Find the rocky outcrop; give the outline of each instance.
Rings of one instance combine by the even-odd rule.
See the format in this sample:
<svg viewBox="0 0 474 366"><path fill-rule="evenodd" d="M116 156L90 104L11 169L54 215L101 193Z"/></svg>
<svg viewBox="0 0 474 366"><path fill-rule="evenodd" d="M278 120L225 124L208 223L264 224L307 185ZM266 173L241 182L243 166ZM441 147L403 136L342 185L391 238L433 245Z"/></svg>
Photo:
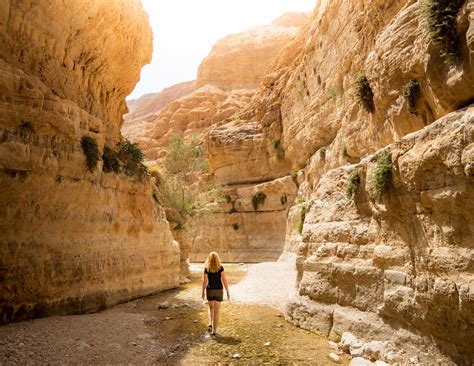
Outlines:
<svg viewBox="0 0 474 366"><path fill-rule="evenodd" d="M165 90L155 98L151 95L144 96L138 107L131 101L129 114L125 117L126 122L122 131L126 137L139 143L144 150L148 162L152 164L166 155L166 148L170 135L177 134L184 137L200 136L203 141L209 128L224 122L243 109L248 104L256 89L284 46L298 33L299 29L309 22L309 17L303 13L286 13L271 25L252 28L244 32L226 37L218 41L208 57L201 63L195 84L197 89L193 91L195 85L190 83L178 84ZM187 94L176 100L171 100L168 95L178 96L182 91ZM170 101L163 107L164 100Z"/></svg>
<svg viewBox="0 0 474 366"><path fill-rule="evenodd" d="M271 25L255 27L240 33L227 36L217 42L208 56L201 64L198 71L197 86L214 85L224 90L237 89L250 89L255 88L260 84L261 80L281 51L297 34L301 28L309 22L309 17L302 13L288 13L277 19Z"/></svg>
<svg viewBox="0 0 474 366"><path fill-rule="evenodd" d="M145 130L149 130L152 126L152 122L157 118L160 111L169 104L174 101L190 94L196 89L195 81L187 81L164 89L158 93L147 94L135 100L128 100L127 103L129 113L124 116L124 123L122 127L122 134L132 141L136 141L141 136Z"/></svg>
<svg viewBox="0 0 474 366"><path fill-rule="evenodd" d="M448 115L470 105L474 99L473 76L473 4L469 0L459 9L454 26L458 34L460 55L457 61L446 61L441 55L440 48L427 34L419 2L405 1L371 2L319 1L310 27L296 37L282 52L249 105L239 113L239 119L210 130L208 141L210 164L217 178L232 185L241 181L258 184L291 175L298 184L297 200L290 209L287 223L285 249L298 251L298 292L288 307L287 318L303 327L323 332L336 338L348 330L368 342L382 339L402 347L407 353L399 358L388 351L384 355L388 361L405 362L409 354L440 349L452 359L441 361L471 364L473 355L463 334L472 327L472 215L465 210L472 205L473 192L470 156L472 141L472 108ZM394 190L379 203L367 193L377 151L392 145L394 170ZM355 205L345 198L348 174L356 167L361 170L361 195ZM303 236L296 228L302 220ZM309 212L302 215L304 205ZM425 355L424 362L433 361Z"/></svg>
<svg viewBox="0 0 474 366"><path fill-rule="evenodd" d="M285 242L286 210L295 197L297 188L291 177L285 177L270 182L253 185L243 185L226 188L224 197L220 203L210 209L210 213L195 220L192 224L190 234L187 239L191 249L190 261L203 262L211 251L217 251L224 262L253 262L276 261L283 251Z"/></svg>
<svg viewBox="0 0 474 366"><path fill-rule="evenodd" d="M384 149L391 150L393 179L388 191L379 201L373 197L373 183L377 154L366 157L358 165L347 165L324 174L308 206L303 232L303 242L298 248L299 295L290 301L287 314L290 320L304 327L317 330L337 339L348 328L359 337L367 339L374 337L392 342L392 349L410 348L412 352L431 343L422 337L426 335L458 363L470 363L474 356L470 340L474 335L473 249L474 221L470 209L474 204L474 172L473 168L474 106L465 110L453 113L418 132L409 135ZM353 201L346 194L349 173L355 169L360 172L360 184ZM392 358L389 350L380 356L387 362L400 361ZM410 346L406 345L406 339L410 339ZM432 361L424 358L421 363Z"/></svg>
<svg viewBox="0 0 474 366"><path fill-rule="evenodd" d="M0 178L0 303L1 323L46 315L96 311L112 304L178 285L179 250L173 239L162 208L153 201L151 184L136 177L103 172L101 160L92 172L88 171L80 140L85 135L94 138L101 154L106 143L112 148L121 141L120 128L125 107L125 96L130 93L138 79L141 66L151 59L151 32L139 1L110 1L101 0L69 3L58 1L34 3L27 1L9 1L0 8Z"/></svg>

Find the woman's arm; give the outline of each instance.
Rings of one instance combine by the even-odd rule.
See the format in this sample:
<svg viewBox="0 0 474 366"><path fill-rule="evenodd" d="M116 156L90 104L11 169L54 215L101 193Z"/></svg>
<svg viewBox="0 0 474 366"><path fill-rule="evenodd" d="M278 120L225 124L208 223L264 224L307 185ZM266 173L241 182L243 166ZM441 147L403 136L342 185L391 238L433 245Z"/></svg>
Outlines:
<svg viewBox="0 0 474 366"><path fill-rule="evenodd" d="M207 281L208 281L206 273L203 273L202 291L202 299L205 299L205 289L207 285Z"/></svg>
<svg viewBox="0 0 474 366"><path fill-rule="evenodd" d="M230 300L230 295L228 287L228 285L225 274L224 272L221 272L221 280L226 290L227 295L227 299Z"/></svg>

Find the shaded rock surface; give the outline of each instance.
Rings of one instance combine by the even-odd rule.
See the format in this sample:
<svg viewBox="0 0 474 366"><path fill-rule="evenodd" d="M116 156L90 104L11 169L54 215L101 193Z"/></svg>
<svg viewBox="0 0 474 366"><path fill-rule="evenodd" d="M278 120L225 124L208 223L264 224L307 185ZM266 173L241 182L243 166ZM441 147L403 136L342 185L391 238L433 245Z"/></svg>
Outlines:
<svg viewBox="0 0 474 366"><path fill-rule="evenodd" d="M110 1L101 0L76 2L69 4L59 1L33 3L29 1L7 1L0 9L0 136L0 306L2 323L50 314L78 313L96 311L116 303L178 285L179 249L174 243L163 209L153 201L151 184L136 177L103 172L100 159L93 173L88 171L80 141L83 136L93 137L97 142L100 156L106 143L113 149L121 140L120 129L125 106L125 96L130 93L138 79L141 66L151 58L151 35L146 16L139 1Z"/></svg>

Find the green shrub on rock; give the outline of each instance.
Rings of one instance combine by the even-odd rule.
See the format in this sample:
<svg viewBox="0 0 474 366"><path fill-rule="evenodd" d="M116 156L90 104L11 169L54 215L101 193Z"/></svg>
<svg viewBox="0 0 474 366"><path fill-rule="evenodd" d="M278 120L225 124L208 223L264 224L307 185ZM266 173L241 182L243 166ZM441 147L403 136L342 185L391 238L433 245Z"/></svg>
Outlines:
<svg viewBox="0 0 474 366"><path fill-rule="evenodd" d="M410 82L406 84L404 91L404 97L406 98L408 106L410 112L414 112L416 110L417 104L421 95L421 91L419 82L416 80L411 80Z"/></svg>
<svg viewBox="0 0 474 366"><path fill-rule="evenodd" d="M303 231L303 228L307 211L307 209L306 204L303 204L300 209L299 216L297 223L296 228L300 235Z"/></svg>
<svg viewBox="0 0 474 366"><path fill-rule="evenodd" d="M100 159L100 155L98 145L96 139L90 136L83 136L81 139L81 146L85 156L86 156L86 162L88 170L92 173L96 168L97 164Z"/></svg>
<svg viewBox="0 0 474 366"><path fill-rule="evenodd" d="M371 87L369 82L367 78L364 74L359 74L356 79L355 84L355 94L360 104L370 113L374 113L375 109L374 100L373 102L374 95Z"/></svg>
<svg viewBox="0 0 474 366"><path fill-rule="evenodd" d="M372 183L372 188L374 193L377 198L381 196L383 193L387 192L391 185L392 181L392 154L390 148L381 153L377 159L374 173Z"/></svg>
<svg viewBox="0 0 474 366"><path fill-rule="evenodd" d="M456 17L459 11L464 4L466 0L422 0L421 7L421 14L427 27L428 36L440 47L442 57L447 61L452 63L458 60L460 56L459 37L456 25Z"/></svg>
<svg viewBox="0 0 474 366"><path fill-rule="evenodd" d="M264 193L260 192L252 196L252 204L254 208L255 211L257 211L258 207L261 205L263 205L266 199L266 195Z"/></svg>
<svg viewBox="0 0 474 366"><path fill-rule="evenodd" d="M147 172L147 167L143 163L144 159L144 155L137 143L133 143L127 140L119 146L118 155L119 159L124 162L124 171L126 175L131 176L136 174L143 178Z"/></svg>
<svg viewBox="0 0 474 366"><path fill-rule="evenodd" d="M104 147L104 151L102 156L103 164L103 171L106 172L110 172L119 173L120 171L120 163L118 158L118 154L112 149L109 146L105 145Z"/></svg>
<svg viewBox="0 0 474 366"><path fill-rule="evenodd" d="M356 193L359 190L360 186L360 182L361 184L359 169L353 169L349 175L346 190L346 194L349 199L350 199L354 198Z"/></svg>

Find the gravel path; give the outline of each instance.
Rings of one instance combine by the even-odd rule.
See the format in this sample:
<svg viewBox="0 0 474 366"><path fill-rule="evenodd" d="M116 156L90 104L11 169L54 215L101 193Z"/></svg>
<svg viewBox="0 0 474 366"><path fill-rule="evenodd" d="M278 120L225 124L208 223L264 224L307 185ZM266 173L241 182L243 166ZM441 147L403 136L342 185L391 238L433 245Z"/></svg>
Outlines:
<svg viewBox="0 0 474 366"><path fill-rule="evenodd" d="M285 258L277 262L269 262L247 265L247 273L243 280L236 284L230 287L231 297L232 300L239 303L267 305L283 311L289 295L295 291L296 272L295 265L296 256L288 255Z"/></svg>
<svg viewBox="0 0 474 366"><path fill-rule="evenodd" d="M231 303L223 303L222 320L222 337L215 342L209 341L207 333L207 309L200 297L202 265L191 265L192 281L178 289L122 304L96 314L57 316L11 324L0 327L0 365L77 364L95 365L100 364L232 364L229 354L242 353L242 360L254 364L269 362L300 362L310 354L326 363L329 350L325 339L285 323L279 311L283 308L289 294L294 290L295 276L295 257L278 262L243 265L226 265L231 294ZM268 341L272 341L272 347L261 346ZM257 324L250 337L247 331ZM163 303L167 303L169 308L161 309ZM295 340L288 344L287 339Z"/></svg>

